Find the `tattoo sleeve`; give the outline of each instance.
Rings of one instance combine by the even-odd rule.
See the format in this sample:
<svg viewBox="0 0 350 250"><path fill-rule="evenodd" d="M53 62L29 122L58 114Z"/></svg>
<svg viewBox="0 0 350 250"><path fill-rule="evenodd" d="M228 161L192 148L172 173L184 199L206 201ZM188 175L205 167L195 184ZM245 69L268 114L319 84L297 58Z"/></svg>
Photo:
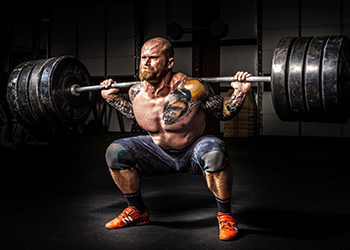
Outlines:
<svg viewBox="0 0 350 250"><path fill-rule="evenodd" d="M132 102L140 91L141 89L140 84L139 84L132 86L129 90L129 95L123 94L117 94L117 96L111 100L107 101L110 105L116 109L124 115L129 119L135 119Z"/></svg>
<svg viewBox="0 0 350 250"><path fill-rule="evenodd" d="M134 114L132 106L132 104L130 101L126 100L123 94L118 94L116 97L109 101L108 102L109 104L120 112L124 115L129 119L135 119Z"/></svg>
<svg viewBox="0 0 350 250"><path fill-rule="evenodd" d="M222 97L214 93L212 89L208 84L208 97L205 103L206 108L218 119L223 121L231 119L236 115L238 114L242 107L244 99L245 99L246 93L240 92L236 93L236 91L233 93L231 97Z"/></svg>
<svg viewBox="0 0 350 250"><path fill-rule="evenodd" d="M223 113L225 117L225 120L230 119L231 119L236 115L238 114L241 109L243 105L243 102L245 98L246 94L241 91L240 90L237 94L234 92L231 97L226 97L224 100L223 109Z"/></svg>

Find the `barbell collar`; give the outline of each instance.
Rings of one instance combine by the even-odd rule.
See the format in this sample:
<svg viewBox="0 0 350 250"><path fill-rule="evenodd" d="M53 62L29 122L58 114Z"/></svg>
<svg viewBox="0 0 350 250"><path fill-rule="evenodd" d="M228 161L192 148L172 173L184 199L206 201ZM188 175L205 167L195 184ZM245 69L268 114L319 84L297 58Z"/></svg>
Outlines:
<svg viewBox="0 0 350 250"><path fill-rule="evenodd" d="M104 89L104 87L100 85L87 86L81 87L77 84L75 84L71 86L71 91L72 95L79 96L81 92L94 91L99 91ZM202 80L209 82L228 82L237 81L235 77L203 77ZM271 81L271 77L267 76L253 76L246 78L246 81L251 82L269 82ZM134 85L139 83L141 81L133 81L131 82L127 82L115 83L111 85L111 88L128 88Z"/></svg>

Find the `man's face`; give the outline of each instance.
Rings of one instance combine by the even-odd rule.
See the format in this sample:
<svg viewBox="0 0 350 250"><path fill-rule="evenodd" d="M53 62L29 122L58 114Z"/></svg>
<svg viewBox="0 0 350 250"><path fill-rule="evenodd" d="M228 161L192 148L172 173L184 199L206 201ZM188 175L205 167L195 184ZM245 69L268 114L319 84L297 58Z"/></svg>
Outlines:
<svg viewBox="0 0 350 250"><path fill-rule="evenodd" d="M165 75L168 71L168 61L163 52L162 48L163 47L156 43L148 43L143 46L141 52L141 56L139 74L140 80L143 81L145 80L149 82L159 82Z"/></svg>

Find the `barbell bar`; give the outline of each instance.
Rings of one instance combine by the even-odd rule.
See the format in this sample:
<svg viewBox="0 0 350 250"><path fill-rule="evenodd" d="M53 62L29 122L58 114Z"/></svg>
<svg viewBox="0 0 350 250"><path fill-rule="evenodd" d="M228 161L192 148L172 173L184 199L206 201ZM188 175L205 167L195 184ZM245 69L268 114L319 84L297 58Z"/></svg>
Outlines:
<svg viewBox="0 0 350 250"><path fill-rule="evenodd" d="M100 85L89 86L81 87L77 84L75 84L71 86L71 93L76 96L79 96L81 92L94 91L98 91L104 89L104 87ZM238 80L234 77L227 76L223 77L201 77L200 79L204 81L211 82L229 82L236 81ZM271 77L267 76L252 76L247 78L246 79L247 82L269 82L271 81ZM136 84L140 83L140 81L133 81L129 82L123 82L111 84L111 88L128 88Z"/></svg>
<svg viewBox="0 0 350 250"><path fill-rule="evenodd" d="M245 80L252 82L270 82L272 102L277 116L283 121L295 121L337 123L346 123L350 116L350 39L346 36L322 36L320 37L286 37L281 39L274 50L271 69L271 76L251 76ZM7 99L12 115L24 126L40 127L67 125L69 126L83 123L89 116L93 101L93 92L104 89L99 85L92 85L92 80L85 66L78 60L70 56L59 57L21 63L12 72L9 78L7 90ZM202 80L209 82L231 82L237 80L233 77L203 77ZM111 84L113 88L128 88L140 82L138 81Z"/></svg>

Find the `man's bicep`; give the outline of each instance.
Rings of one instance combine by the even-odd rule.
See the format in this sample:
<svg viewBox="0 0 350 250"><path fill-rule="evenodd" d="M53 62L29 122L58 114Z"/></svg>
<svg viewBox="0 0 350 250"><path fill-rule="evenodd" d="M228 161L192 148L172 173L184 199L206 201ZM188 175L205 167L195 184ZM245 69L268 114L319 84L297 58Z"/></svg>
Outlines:
<svg viewBox="0 0 350 250"><path fill-rule="evenodd" d="M205 83L207 93L206 94L205 103L204 101L205 108L217 118L221 120L224 119L223 114L223 103L224 99L219 95L215 94L215 93L211 87L208 83Z"/></svg>

